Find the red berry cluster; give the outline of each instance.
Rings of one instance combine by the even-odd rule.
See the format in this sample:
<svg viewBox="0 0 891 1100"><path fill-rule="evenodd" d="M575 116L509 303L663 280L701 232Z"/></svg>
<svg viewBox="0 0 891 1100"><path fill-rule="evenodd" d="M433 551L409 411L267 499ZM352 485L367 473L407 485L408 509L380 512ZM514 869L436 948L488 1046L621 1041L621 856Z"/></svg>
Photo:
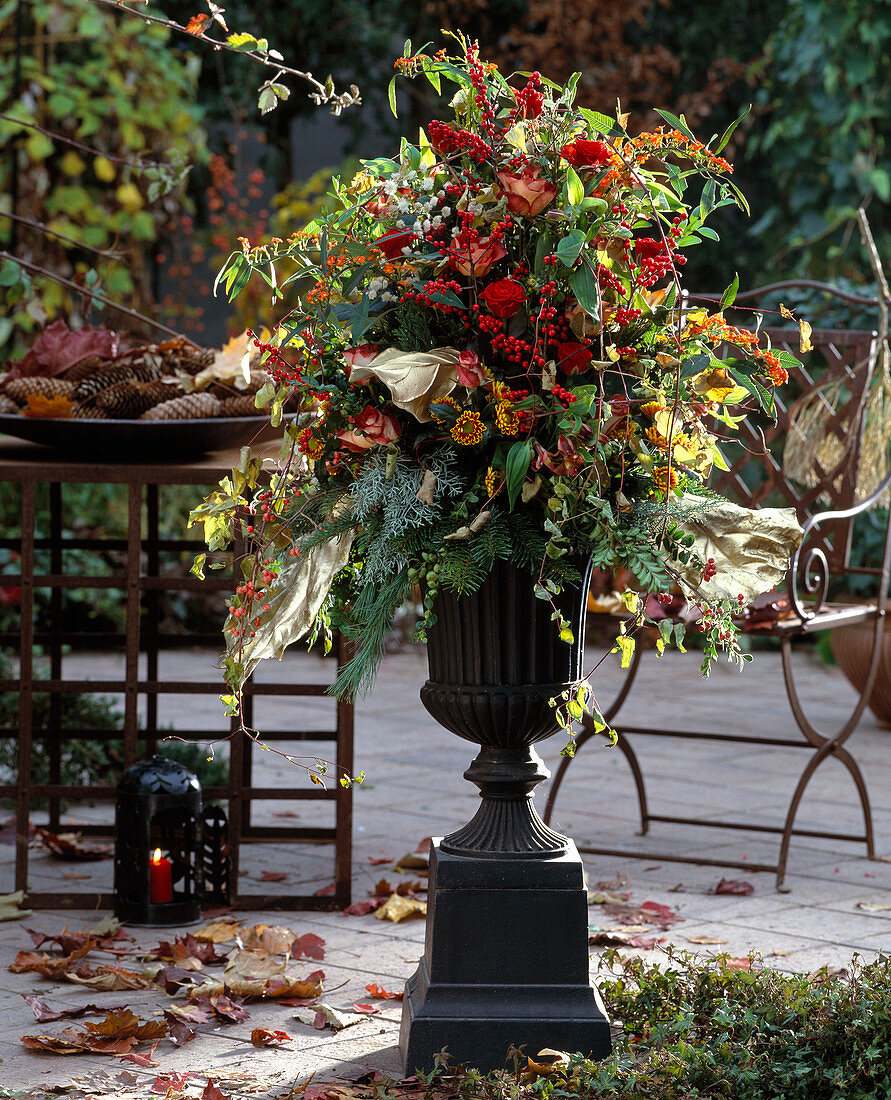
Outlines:
<svg viewBox="0 0 891 1100"><path fill-rule="evenodd" d="M457 154L465 154L477 163L482 163L492 158L493 154L492 146L479 135L464 129L457 130L443 123L433 120L428 124L428 133L432 147L440 156L449 156Z"/></svg>
<svg viewBox="0 0 891 1100"><path fill-rule="evenodd" d="M614 318L616 324L620 327L625 327L631 324L642 315L642 310L629 307L620 307L616 309Z"/></svg>
<svg viewBox="0 0 891 1100"><path fill-rule="evenodd" d="M598 278L601 286L613 291L620 297L627 297L628 292L625 289L619 277L603 264L599 264L597 270Z"/></svg>
<svg viewBox="0 0 891 1100"><path fill-rule="evenodd" d="M710 581L717 573L717 568L713 558L709 558L707 561L702 573L702 581Z"/></svg>
<svg viewBox="0 0 891 1100"><path fill-rule="evenodd" d="M558 383L554 383L551 391L553 396L564 408L568 408L570 404L574 403L577 399L577 397Z"/></svg>

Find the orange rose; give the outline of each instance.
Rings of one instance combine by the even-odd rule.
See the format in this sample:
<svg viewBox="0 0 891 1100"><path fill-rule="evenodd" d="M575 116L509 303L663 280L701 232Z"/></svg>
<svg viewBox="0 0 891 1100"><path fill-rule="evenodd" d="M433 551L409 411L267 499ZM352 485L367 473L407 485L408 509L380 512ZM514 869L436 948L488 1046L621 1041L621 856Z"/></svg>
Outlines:
<svg viewBox="0 0 891 1100"><path fill-rule="evenodd" d="M520 177L504 171L497 172L496 176L502 188L508 197L508 209L513 213L525 216L534 216L544 210L556 197L556 187L551 181L539 178L541 169L537 166L533 168L527 168Z"/></svg>
<svg viewBox="0 0 891 1100"><path fill-rule="evenodd" d="M401 425L393 416L369 405L353 420L353 429L338 431L337 436L348 450L359 453L374 446L385 445L395 440L401 432Z"/></svg>
<svg viewBox="0 0 891 1100"><path fill-rule="evenodd" d="M464 233L455 237L449 256L450 267L466 276L483 277L492 266L507 254L501 243L488 237L473 241L468 240Z"/></svg>

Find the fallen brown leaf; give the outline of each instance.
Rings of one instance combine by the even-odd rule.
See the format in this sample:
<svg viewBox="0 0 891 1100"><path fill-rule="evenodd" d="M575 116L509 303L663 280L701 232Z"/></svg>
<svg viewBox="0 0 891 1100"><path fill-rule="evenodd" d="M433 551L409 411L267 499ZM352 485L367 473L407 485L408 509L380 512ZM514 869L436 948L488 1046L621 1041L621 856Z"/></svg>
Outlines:
<svg viewBox="0 0 891 1100"><path fill-rule="evenodd" d="M107 1012L105 1019L99 1024L88 1022L84 1024L85 1033L96 1037L111 1038L115 1039L133 1036L138 1040L159 1039L167 1034L167 1024L163 1021L143 1021L128 1008L115 1012Z"/></svg>
<svg viewBox="0 0 891 1100"><path fill-rule="evenodd" d="M211 1078L208 1078L207 1083L201 1094L201 1100L230 1100L229 1094L224 1093L216 1086Z"/></svg>
<svg viewBox="0 0 891 1100"><path fill-rule="evenodd" d="M278 882L285 881L288 877L288 872L280 871L273 871L265 870L259 877L258 881Z"/></svg>
<svg viewBox="0 0 891 1100"><path fill-rule="evenodd" d="M726 943L726 941L721 939L707 936L695 936L693 937L684 937L688 942L701 945L718 945Z"/></svg>
<svg viewBox="0 0 891 1100"><path fill-rule="evenodd" d="M354 1011L360 1014L370 1015L379 1014L380 1008L377 1006L367 1003L353 1003L352 1008Z"/></svg>
<svg viewBox="0 0 891 1100"><path fill-rule="evenodd" d="M384 896L380 896L361 900L352 904L344 909L341 914L343 916L363 916L375 911L385 904L388 898Z"/></svg>
<svg viewBox="0 0 891 1100"><path fill-rule="evenodd" d="M872 902L862 901L857 903L856 907L861 910L867 912L879 912L891 910L891 902Z"/></svg>
<svg viewBox="0 0 891 1100"><path fill-rule="evenodd" d="M69 981L100 992L147 989L157 985L156 979L157 973L140 973L109 966L101 966L96 968L82 967L75 971L64 972L62 976Z"/></svg>
<svg viewBox="0 0 891 1100"><path fill-rule="evenodd" d="M255 925L240 932L238 938L242 946L245 950L276 955L289 953L294 939L294 933L291 928L280 926Z"/></svg>
<svg viewBox="0 0 891 1100"><path fill-rule="evenodd" d="M44 829L38 828L36 834L38 839L50 852L54 857L62 860L85 861L94 861L110 858L114 853L114 846L110 844L99 844L85 845L80 842L80 834L74 833L68 833L56 834Z"/></svg>
<svg viewBox="0 0 891 1100"><path fill-rule="evenodd" d="M53 1022L61 1019L78 1018L85 1015L94 1014L102 1015L108 1012L115 1012L120 1011L128 1006L109 1006L101 1007L92 1003L65 1010L56 1010L52 1009L38 997L26 994L21 994L22 998L31 1008L36 1020L40 1022Z"/></svg>
<svg viewBox="0 0 891 1100"><path fill-rule="evenodd" d="M145 1053L128 1053L118 1056L121 1061L127 1061L144 1068L156 1066L160 1064L152 1058L158 1045L156 1041L152 1045L149 1051Z"/></svg>
<svg viewBox="0 0 891 1100"><path fill-rule="evenodd" d="M372 866L376 866L380 865L389 864L393 862L392 858L386 857L377 858L373 857L368 857L368 861Z"/></svg>
<svg viewBox="0 0 891 1100"><path fill-rule="evenodd" d="M754 893L754 885L750 882L743 880L732 880L722 878L714 889L715 895L722 894L744 896L750 895Z"/></svg>

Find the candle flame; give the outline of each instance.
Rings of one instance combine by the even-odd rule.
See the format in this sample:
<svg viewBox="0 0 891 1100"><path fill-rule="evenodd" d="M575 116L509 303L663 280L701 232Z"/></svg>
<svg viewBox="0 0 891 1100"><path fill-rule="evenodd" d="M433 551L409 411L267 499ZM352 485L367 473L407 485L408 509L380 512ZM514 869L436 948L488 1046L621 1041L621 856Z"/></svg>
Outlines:
<svg viewBox="0 0 891 1100"><path fill-rule="evenodd" d="M161 852L160 848L156 848L152 856L151 862L154 864L159 864L161 860Z"/></svg>

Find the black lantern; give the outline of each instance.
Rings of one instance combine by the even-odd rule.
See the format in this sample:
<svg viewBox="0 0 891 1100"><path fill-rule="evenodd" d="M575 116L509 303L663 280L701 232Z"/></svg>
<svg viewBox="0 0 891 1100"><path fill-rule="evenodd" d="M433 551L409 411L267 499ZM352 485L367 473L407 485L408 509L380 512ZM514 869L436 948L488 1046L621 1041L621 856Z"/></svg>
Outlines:
<svg viewBox="0 0 891 1100"><path fill-rule="evenodd" d="M114 892L116 916L124 923L146 926L169 926L196 921L200 918L201 894L202 797L200 783L195 775L178 762L156 755L150 760L141 762L126 770L117 788Z"/></svg>

